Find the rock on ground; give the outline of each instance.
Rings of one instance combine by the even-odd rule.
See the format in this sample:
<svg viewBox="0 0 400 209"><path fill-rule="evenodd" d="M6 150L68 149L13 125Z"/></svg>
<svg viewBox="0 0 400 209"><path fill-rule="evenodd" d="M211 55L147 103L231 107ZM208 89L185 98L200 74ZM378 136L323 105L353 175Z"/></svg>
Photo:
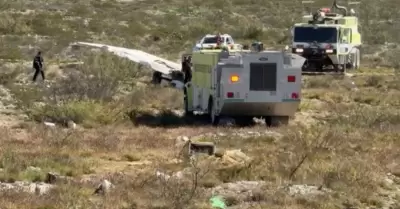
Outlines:
<svg viewBox="0 0 400 209"><path fill-rule="evenodd" d="M266 183L262 181L237 181L239 182L229 183L225 183L215 187L211 189L212 196L213 195L219 195L225 198L230 198L234 197L237 201L242 202L244 202L252 198L257 192L262 190L262 187L266 185Z"/></svg>
<svg viewBox="0 0 400 209"><path fill-rule="evenodd" d="M103 180L98 186L94 193L97 194L103 194L108 193L111 189L115 187L111 182L107 180Z"/></svg>
<svg viewBox="0 0 400 209"><path fill-rule="evenodd" d="M48 193L54 186L50 184L44 183L33 183L21 181L17 181L13 183L0 183L0 191L11 191L18 192L23 191L21 192L26 192L34 194L40 194L40 195Z"/></svg>
<svg viewBox="0 0 400 209"><path fill-rule="evenodd" d="M298 195L303 196L304 196L322 195L328 192L330 192L330 190L326 189L326 188L309 185L289 185L291 186L287 187L287 192L288 190L289 195L296 196Z"/></svg>
<svg viewBox="0 0 400 209"><path fill-rule="evenodd" d="M379 193L379 194L382 200L381 202L382 204L381 208L384 209L390 209L395 208L400 206L400 178L399 178L394 175L390 173L388 173L383 179L384 189L383 187Z"/></svg>

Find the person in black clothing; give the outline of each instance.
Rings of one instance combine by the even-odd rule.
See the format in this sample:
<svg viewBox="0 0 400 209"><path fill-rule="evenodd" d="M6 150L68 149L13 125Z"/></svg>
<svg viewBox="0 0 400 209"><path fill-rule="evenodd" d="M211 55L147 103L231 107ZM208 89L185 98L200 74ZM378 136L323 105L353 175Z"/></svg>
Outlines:
<svg viewBox="0 0 400 209"><path fill-rule="evenodd" d="M184 74L184 84L188 83L191 79L192 75L191 68L191 56L187 56L189 57L185 57L182 63L182 70Z"/></svg>
<svg viewBox="0 0 400 209"><path fill-rule="evenodd" d="M45 80L45 77L43 69L43 60L44 62L42 55L41 57L41 52L40 50L34 58L33 63L33 67L35 70L35 72L33 78L34 83L35 82L37 77L40 72L41 75L43 80Z"/></svg>

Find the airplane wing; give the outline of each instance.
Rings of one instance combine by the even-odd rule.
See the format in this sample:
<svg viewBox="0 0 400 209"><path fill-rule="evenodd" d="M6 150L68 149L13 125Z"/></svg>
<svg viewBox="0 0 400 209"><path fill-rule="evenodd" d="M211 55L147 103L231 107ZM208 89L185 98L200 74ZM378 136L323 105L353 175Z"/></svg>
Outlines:
<svg viewBox="0 0 400 209"><path fill-rule="evenodd" d="M142 64L151 68L154 70L166 75L170 74L174 71L181 71L181 64L167 60L139 50L125 48L113 46L102 44L83 42L76 42L71 45L87 46L106 49L108 51L120 57L123 57L133 61L134 62Z"/></svg>

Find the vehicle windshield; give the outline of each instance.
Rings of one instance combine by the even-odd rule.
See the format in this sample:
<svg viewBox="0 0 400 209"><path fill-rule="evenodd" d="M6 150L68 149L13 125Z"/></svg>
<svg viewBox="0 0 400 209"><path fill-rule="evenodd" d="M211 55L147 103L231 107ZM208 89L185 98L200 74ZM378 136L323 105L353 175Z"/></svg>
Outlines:
<svg viewBox="0 0 400 209"><path fill-rule="evenodd" d="M203 44L216 44L217 42L217 36L213 36L215 37L208 37L204 38Z"/></svg>
<svg viewBox="0 0 400 209"><path fill-rule="evenodd" d="M319 43L336 43L337 41L337 28L321 27L316 28L312 27L296 27L294 30L294 42L313 42L315 41Z"/></svg>

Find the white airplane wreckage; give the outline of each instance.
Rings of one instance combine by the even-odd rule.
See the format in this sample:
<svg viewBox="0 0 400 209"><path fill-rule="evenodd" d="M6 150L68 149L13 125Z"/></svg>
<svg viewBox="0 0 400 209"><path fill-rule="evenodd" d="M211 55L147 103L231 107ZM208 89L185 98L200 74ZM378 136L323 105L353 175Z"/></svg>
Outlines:
<svg viewBox="0 0 400 209"><path fill-rule="evenodd" d="M171 85L182 90L183 86L184 75L181 70L182 66L180 63L173 62L169 60L150 54L140 50L132 49L102 44L96 43L80 42L76 42L71 44L73 46L85 46L99 48L103 49L114 54L119 57L126 58L134 62L150 68L154 70L153 74L152 83L160 84L163 80L170 81Z"/></svg>
<svg viewBox="0 0 400 209"><path fill-rule="evenodd" d="M126 58L132 61L148 67L153 70L152 82L156 84L160 84L164 80L170 82L171 86L176 88L183 89L184 85L184 74L182 71L182 64L174 62L145 52L140 50L132 49L96 43L82 42L76 42L71 44L73 46L85 46L99 48L103 49L112 53L120 57ZM235 49L242 48L242 45L235 43L231 35L227 34L220 34L216 35L208 34L198 41L197 41L195 47L194 45L193 51L197 51L201 49L215 49L219 47L219 41L221 41L220 45L229 47L231 49ZM183 61L185 57L190 54L183 54L181 60Z"/></svg>

